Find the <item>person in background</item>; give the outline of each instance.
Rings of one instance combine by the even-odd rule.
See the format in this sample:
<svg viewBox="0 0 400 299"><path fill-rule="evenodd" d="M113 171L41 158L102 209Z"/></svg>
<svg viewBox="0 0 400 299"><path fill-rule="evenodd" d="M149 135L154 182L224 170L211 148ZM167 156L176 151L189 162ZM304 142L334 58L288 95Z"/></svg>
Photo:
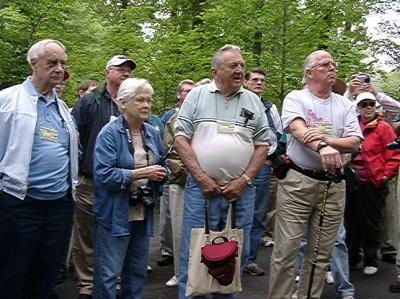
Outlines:
<svg viewBox="0 0 400 299"><path fill-rule="evenodd" d="M364 275L375 275L378 270L378 259L377 254L380 244L380 235L383 222L383 211L385 203L385 199L389 192L388 187L388 182L398 174L400 159L400 150L388 150L386 145L396 139L396 135L393 129L389 124L382 120L381 115L375 112L376 100L375 95L369 92L363 92L358 94L354 103L359 114L359 123L365 139L362 143L360 148L360 152L355 155L350 162L357 171L360 185L352 190L348 189L345 216L345 225L347 232L346 242L348 247L350 267L355 267L361 260L360 250L363 249Z"/></svg>
<svg viewBox="0 0 400 299"><path fill-rule="evenodd" d="M71 230L74 205L73 200L78 173L78 138L74 123L67 106L56 94L55 86L63 81L65 64L67 57L64 45L56 40L46 39L38 42L30 47L26 57L33 73L23 83L0 91L0 137L0 254L1 258L0 273L0 297L6 299L48 299L55 284L60 264Z"/></svg>
<svg viewBox="0 0 400 299"><path fill-rule="evenodd" d="M173 245L176 241L174 243L173 231L171 218L170 201L169 195L170 193L169 182L166 182L163 187L163 193L161 197L160 204L160 220L159 224L160 232L160 241L161 257L157 261L157 266L166 266L174 263L174 252ZM166 112L161 118L164 124L164 128L163 129L167 127L167 123L170 121L171 117L175 115L188 94L194 86L195 83L189 79L187 79L180 82L177 87L176 94L176 107ZM172 276L171 286L173 286L175 280Z"/></svg>
<svg viewBox="0 0 400 299"><path fill-rule="evenodd" d="M272 163L267 159L255 177L254 184L256 188L256 192L255 201L253 221L250 237L250 252L249 259L245 268L244 267L244 272L254 276L260 276L265 275L265 271L256 263L257 253L262 237L266 230L266 214L269 203L269 194L272 169ZM265 112L269 126L275 137L278 141L282 135L282 123L276 106L265 98L263 96L266 80L266 74L264 70L260 68L253 68L245 74L244 86L249 90L255 93L259 98L265 108ZM278 143L277 143L269 149L269 155L275 153L277 148Z"/></svg>
<svg viewBox="0 0 400 299"><path fill-rule="evenodd" d="M150 125L144 122L150 114L152 99L153 89L146 79L128 78L120 86L116 100L121 114L115 121L106 125L99 134L96 142L94 156L94 195L93 210L95 219L94 244L94 299L116 299L117 278L121 277L121 298L143 299L142 291L147 274L147 268L149 256L149 239L153 232L153 210L158 195L157 185L167 178L167 171L162 160L163 156L163 146L158 132Z"/></svg>
<svg viewBox="0 0 400 299"><path fill-rule="evenodd" d="M89 94L91 92L97 87L99 86L99 82L95 80L89 80L79 85L79 87L77 89L77 95L78 99L79 99L85 95Z"/></svg>

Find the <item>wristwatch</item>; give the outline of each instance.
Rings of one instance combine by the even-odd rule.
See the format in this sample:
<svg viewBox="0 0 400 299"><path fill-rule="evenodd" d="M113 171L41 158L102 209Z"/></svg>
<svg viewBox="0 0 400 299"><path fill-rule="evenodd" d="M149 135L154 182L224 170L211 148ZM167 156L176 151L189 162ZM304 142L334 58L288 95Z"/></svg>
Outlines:
<svg viewBox="0 0 400 299"><path fill-rule="evenodd" d="M329 144L323 141L321 141L318 145L316 151L317 152L319 153L322 148L329 146Z"/></svg>
<svg viewBox="0 0 400 299"><path fill-rule="evenodd" d="M253 182L253 179L248 176L247 175L243 173L242 176L245 180L246 184L250 186Z"/></svg>

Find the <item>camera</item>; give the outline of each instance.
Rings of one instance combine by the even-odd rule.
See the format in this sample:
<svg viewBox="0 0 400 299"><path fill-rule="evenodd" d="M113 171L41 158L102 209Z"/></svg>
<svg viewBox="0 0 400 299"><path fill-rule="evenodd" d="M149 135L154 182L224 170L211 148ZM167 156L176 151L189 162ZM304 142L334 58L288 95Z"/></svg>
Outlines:
<svg viewBox="0 0 400 299"><path fill-rule="evenodd" d="M394 141L388 144L387 145L387 149L391 150L400 149L400 137L397 137Z"/></svg>
<svg viewBox="0 0 400 299"><path fill-rule="evenodd" d="M129 204L130 206L134 206L139 203L142 203L145 208L154 208L155 204L155 203L152 197L152 188L148 185L140 185L135 192L132 192L129 199Z"/></svg>
<svg viewBox="0 0 400 299"><path fill-rule="evenodd" d="M358 74L354 77L357 79L363 84L366 85L364 84L369 84L370 82L370 78L368 74L364 73L359 73L361 74Z"/></svg>

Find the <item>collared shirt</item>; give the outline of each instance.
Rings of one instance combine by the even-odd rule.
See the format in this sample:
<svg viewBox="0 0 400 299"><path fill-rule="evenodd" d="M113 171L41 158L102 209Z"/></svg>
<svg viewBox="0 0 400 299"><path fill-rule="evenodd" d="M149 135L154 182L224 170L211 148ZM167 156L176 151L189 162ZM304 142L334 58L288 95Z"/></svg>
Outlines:
<svg viewBox="0 0 400 299"><path fill-rule="evenodd" d="M31 82L31 77L28 77L23 84L16 85L1 91L0 92L0 188L1 190L20 199L24 199L28 188L28 176L35 130L37 119L37 106L38 96L36 91ZM58 105L60 114L69 132L69 142L70 146L69 155L69 178L68 182L72 188L73 195L77 181L78 165L78 151L77 134L74 123L68 109L67 105L61 100L56 98Z"/></svg>
<svg viewBox="0 0 400 299"><path fill-rule="evenodd" d="M50 200L63 197L67 193L69 186L68 178L69 172L69 133L63 120L60 114L56 100L56 94L52 90L51 98L48 100L38 92L37 113L38 113L33 142L31 159L29 167L27 196L37 199L44 200Z"/></svg>
<svg viewBox="0 0 400 299"><path fill-rule="evenodd" d="M196 87L188 94L179 112L175 126L176 136L182 135L190 139L192 147L201 167L207 174L222 185L241 175L247 167L254 152L254 145L268 145L275 142L275 138L268 127L263 105L255 94L247 90L241 88L227 101L214 82L207 85ZM250 116L247 120L242 112L247 110Z"/></svg>

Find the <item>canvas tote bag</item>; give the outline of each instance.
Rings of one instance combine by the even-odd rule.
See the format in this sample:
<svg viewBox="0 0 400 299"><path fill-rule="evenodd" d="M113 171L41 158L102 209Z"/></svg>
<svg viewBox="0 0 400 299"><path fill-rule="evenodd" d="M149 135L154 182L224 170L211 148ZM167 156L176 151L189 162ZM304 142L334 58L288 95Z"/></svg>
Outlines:
<svg viewBox="0 0 400 299"><path fill-rule="evenodd" d="M193 228L191 232L191 236L189 252L188 273L188 277L185 296L196 296L205 295L213 293L227 294L241 292L242 288L241 286L240 267L241 256L243 240L243 229L236 229L235 220L235 204L230 205L225 229L219 232L210 231L208 228L208 198L205 207L205 227L199 228ZM209 274L209 269L205 264L201 262L202 256L202 247L208 244L211 244L215 238L217 243L218 240L225 239L238 242L238 249L236 257L236 261L232 283L225 286L220 284L213 276Z"/></svg>

